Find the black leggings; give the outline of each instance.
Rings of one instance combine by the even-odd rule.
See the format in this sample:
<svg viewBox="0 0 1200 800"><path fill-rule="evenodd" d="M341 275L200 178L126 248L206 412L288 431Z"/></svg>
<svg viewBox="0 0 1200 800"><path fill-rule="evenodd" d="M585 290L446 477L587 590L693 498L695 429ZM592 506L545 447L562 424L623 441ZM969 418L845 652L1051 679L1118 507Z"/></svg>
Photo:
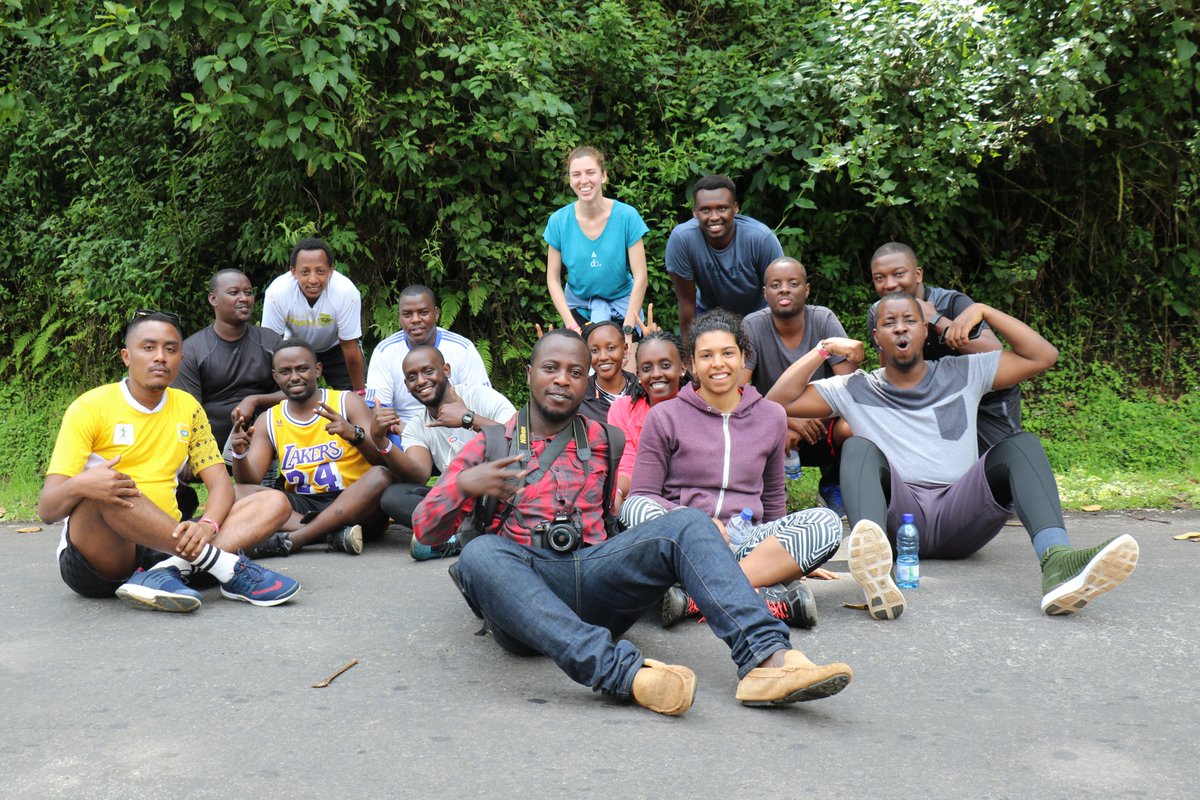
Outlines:
<svg viewBox="0 0 1200 800"><path fill-rule="evenodd" d="M412 516L416 507L430 491L430 487L423 485L399 483L386 488L380 498L380 507L394 520L400 525L412 528Z"/></svg>
<svg viewBox="0 0 1200 800"><path fill-rule="evenodd" d="M989 449L984 456L987 484L996 502L1004 507L1012 504L1031 537L1046 528L1065 527L1056 483L1040 440L1030 432L1021 432L1007 438ZM875 444L861 437L852 437L844 443L841 455L841 472L843 496L850 521L869 519L886 528L887 511L890 500L892 473L888 460Z"/></svg>

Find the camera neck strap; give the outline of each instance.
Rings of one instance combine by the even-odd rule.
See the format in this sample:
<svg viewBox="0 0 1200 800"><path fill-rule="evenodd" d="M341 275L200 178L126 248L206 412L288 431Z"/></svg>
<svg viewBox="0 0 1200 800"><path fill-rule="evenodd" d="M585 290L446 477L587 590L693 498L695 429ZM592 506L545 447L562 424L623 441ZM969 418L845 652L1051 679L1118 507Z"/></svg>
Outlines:
<svg viewBox="0 0 1200 800"><path fill-rule="evenodd" d="M590 472L589 465L591 450L587 439L585 419L576 414L569 425L547 440L544 448L538 459L538 467L530 472L525 479L526 486L537 483L565 450L568 443L572 438L575 440L578 458L584 463L585 475ZM528 406L524 406L518 413L517 423L511 445L510 455L521 455L520 465L522 469L526 469L532 454Z"/></svg>
<svg viewBox="0 0 1200 800"><path fill-rule="evenodd" d="M527 474L524 480L525 485L533 485L542 479L565 449L570 440L574 439L578 456L583 465L584 477L575 495L567 505L567 509L573 511L578 498L586 486L590 471L591 448L588 442L585 419L576 414L569 425L547 440L544 448L538 459L538 467ZM526 404L518 413L516 426L510 448L510 456L521 454L520 469L526 469L532 454L530 446L529 409ZM519 523L525 526L521 513L516 507L510 505L505 510L500 522L501 529L510 513L515 513Z"/></svg>

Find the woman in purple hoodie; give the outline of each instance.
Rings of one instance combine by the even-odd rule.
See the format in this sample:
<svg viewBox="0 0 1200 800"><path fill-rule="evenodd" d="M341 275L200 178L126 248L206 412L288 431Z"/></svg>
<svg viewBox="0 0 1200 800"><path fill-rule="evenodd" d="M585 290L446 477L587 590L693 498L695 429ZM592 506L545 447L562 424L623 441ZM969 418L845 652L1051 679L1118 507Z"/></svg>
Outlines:
<svg viewBox="0 0 1200 800"><path fill-rule="evenodd" d="M738 316L718 309L696 319L690 337L691 373L700 386L685 385L676 398L654 405L645 419L629 494L621 509L621 519L629 527L679 507L699 508L711 516L728 541L724 523L748 508L752 514L752 525L745 541L731 546L751 584L758 588L774 614L796 627L811 627L817 620L812 593L800 580L835 553L842 538L842 523L837 514L823 507L787 514L784 468L787 422L783 407L762 397L753 386L738 387L748 346ZM663 599L662 622L667 627L692 612L694 604L677 586Z"/></svg>

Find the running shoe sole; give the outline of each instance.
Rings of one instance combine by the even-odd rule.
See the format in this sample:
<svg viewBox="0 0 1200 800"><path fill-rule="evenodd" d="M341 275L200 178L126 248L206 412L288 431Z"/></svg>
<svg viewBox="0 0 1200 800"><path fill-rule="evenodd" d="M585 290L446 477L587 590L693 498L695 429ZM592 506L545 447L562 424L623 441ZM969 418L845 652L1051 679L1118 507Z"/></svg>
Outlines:
<svg viewBox="0 0 1200 800"><path fill-rule="evenodd" d="M891 574L893 560L890 546L885 534L877 524L868 520L860 520L851 532L848 547L849 551L848 564L852 576L862 589L866 598L868 610L875 619L888 620L899 618L905 608L905 601Z"/></svg>
<svg viewBox="0 0 1200 800"><path fill-rule="evenodd" d="M116 596L129 607L176 613L190 613L201 607L201 601L193 597L167 592L136 584L125 584L116 589Z"/></svg>
<svg viewBox="0 0 1200 800"><path fill-rule="evenodd" d="M363 553L363 538L361 525L353 525L350 529L348 534L342 536L342 542L345 552L356 555Z"/></svg>
<svg viewBox="0 0 1200 800"><path fill-rule="evenodd" d="M1139 556L1139 549L1135 540L1127 534L1115 539L1093 557L1076 577L1054 588L1042 598L1041 609L1048 615L1063 615L1077 612L1097 597L1111 590L1126 580L1136 567Z"/></svg>
<svg viewBox="0 0 1200 800"><path fill-rule="evenodd" d="M221 590L222 596L228 599L247 602L257 606L261 606L266 607L280 605L290 600L298 591L300 587L300 583L296 583L292 590L285 595L275 597L268 600L260 600L227 591L222 585Z"/></svg>

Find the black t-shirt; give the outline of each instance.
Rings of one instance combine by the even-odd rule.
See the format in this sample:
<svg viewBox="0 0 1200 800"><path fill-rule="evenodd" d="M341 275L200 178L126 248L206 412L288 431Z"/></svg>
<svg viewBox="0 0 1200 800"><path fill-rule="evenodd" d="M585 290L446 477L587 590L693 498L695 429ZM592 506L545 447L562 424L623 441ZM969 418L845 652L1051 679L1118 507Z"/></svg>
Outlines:
<svg viewBox="0 0 1200 800"><path fill-rule="evenodd" d="M183 344L183 359L179 373L172 385L193 395L204 407L218 446L222 448L232 431L231 412L241 400L250 395L272 393L279 390L271 374L273 353L282 340L278 333L251 324L241 339L235 342L226 341L217 335L211 325L187 338Z"/></svg>

